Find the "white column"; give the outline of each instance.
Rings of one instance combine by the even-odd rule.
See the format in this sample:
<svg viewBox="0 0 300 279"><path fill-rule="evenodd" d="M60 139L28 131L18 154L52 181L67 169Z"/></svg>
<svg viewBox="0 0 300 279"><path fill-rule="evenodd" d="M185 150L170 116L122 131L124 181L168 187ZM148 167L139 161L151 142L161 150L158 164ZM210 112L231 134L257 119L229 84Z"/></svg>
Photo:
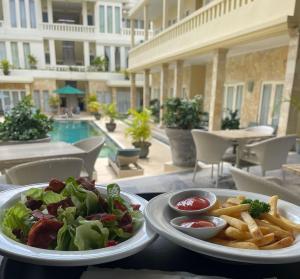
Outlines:
<svg viewBox="0 0 300 279"><path fill-rule="evenodd" d="M47 0L47 7L48 19L48 23L52 24L53 22L53 13L52 0Z"/></svg>
<svg viewBox="0 0 300 279"><path fill-rule="evenodd" d="M182 91L183 73L183 61L181 60L179 60L175 62L174 77L174 91L175 97L176 97L180 98L181 96Z"/></svg>
<svg viewBox="0 0 300 279"><path fill-rule="evenodd" d="M136 75L135 73L131 73L130 76L130 105L131 109L136 109L137 98L136 93L137 95L136 84Z"/></svg>
<svg viewBox="0 0 300 279"><path fill-rule="evenodd" d="M182 15L182 0L177 0L177 21L178 23L181 19Z"/></svg>
<svg viewBox="0 0 300 279"><path fill-rule="evenodd" d="M89 41L84 41L84 63L85 67L90 66L90 48Z"/></svg>
<svg viewBox="0 0 300 279"><path fill-rule="evenodd" d="M97 33L100 31L99 27L100 23L99 12L99 6L97 2L96 2L94 6L94 21L95 29Z"/></svg>
<svg viewBox="0 0 300 279"><path fill-rule="evenodd" d="M145 4L144 7L144 39L146 42L149 38L149 8L148 4Z"/></svg>
<svg viewBox="0 0 300 279"><path fill-rule="evenodd" d="M162 21L162 28L163 30L166 29L168 25L167 20L167 0L162 0L162 8L163 12Z"/></svg>
<svg viewBox="0 0 300 279"><path fill-rule="evenodd" d="M5 0L7 1L2 1L3 12L4 11L8 11L3 13L4 24L5 26L9 26L10 28L11 24L10 19L9 4L9 1Z"/></svg>
<svg viewBox="0 0 300 279"><path fill-rule="evenodd" d="M111 53L110 58L110 70L111 72L115 72L115 46L111 46L110 49L110 55Z"/></svg>
<svg viewBox="0 0 300 279"><path fill-rule="evenodd" d="M12 65L13 60L12 62L12 55L11 46L11 42L9 41L5 41L6 51L7 59Z"/></svg>
<svg viewBox="0 0 300 279"><path fill-rule="evenodd" d="M160 79L160 103L161 107L160 112L160 123L162 126L163 114L164 112L162 107L164 104L168 97L168 89L169 71L169 65L165 63L165 64L162 65Z"/></svg>
<svg viewBox="0 0 300 279"><path fill-rule="evenodd" d="M88 2L84 1L82 3L82 21L83 25L87 26L88 25L87 16L87 3Z"/></svg>
<svg viewBox="0 0 300 279"><path fill-rule="evenodd" d="M148 69L144 70L144 79L143 96L143 107L144 109L149 107L150 101L150 71L151 70Z"/></svg>
<svg viewBox="0 0 300 279"><path fill-rule="evenodd" d="M135 28L134 24L135 26L135 22L132 18L130 21L131 31L131 47L132 49L135 45Z"/></svg>
<svg viewBox="0 0 300 279"><path fill-rule="evenodd" d="M54 40L49 40L49 44L50 60L50 65L52 66L56 66L56 57L55 42Z"/></svg>
<svg viewBox="0 0 300 279"><path fill-rule="evenodd" d="M115 7L116 6L112 5L112 33L116 33L115 28Z"/></svg>
<svg viewBox="0 0 300 279"><path fill-rule="evenodd" d="M16 13L16 19L17 27L19 28L21 27L20 16L20 10L19 1L15 1ZM8 11L9 13L9 10Z"/></svg>
<svg viewBox="0 0 300 279"><path fill-rule="evenodd" d="M126 49L123 45L122 47L121 45L120 50L121 65L121 69L126 69Z"/></svg>
<svg viewBox="0 0 300 279"><path fill-rule="evenodd" d="M25 0L25 8L26 20L27 28L31 28L30 21L30 16L29 9L30 11L29 6L29 0Z"/></svg>
<svg viewBox="0 0 300 279"><path fill-rule="evenodd" d="M23 43L21 42L17 42L18 47L19 61L20 68L25 68L25 60L23 48Z"/></svg>
<svg viewBox="0 0 300 279"><path fill-rule="evenodd" d="M42 22L43 21L42 18L42 11L41 0L35 0L36 14L37 27L39 27L39 26Z"/></svg>

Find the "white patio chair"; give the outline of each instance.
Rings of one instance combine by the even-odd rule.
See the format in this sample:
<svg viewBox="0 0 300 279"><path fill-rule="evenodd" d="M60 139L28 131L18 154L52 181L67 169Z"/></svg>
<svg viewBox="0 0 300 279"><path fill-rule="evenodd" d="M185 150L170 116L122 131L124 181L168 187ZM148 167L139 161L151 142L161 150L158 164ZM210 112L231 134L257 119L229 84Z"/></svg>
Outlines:
<svg viewBox="0 0 300 279"><path fill-rule="evenodd" d="M260 126L255 126L249 127L245 129L246 131L259 132L266 134L273 135L274 131L275 131L273 127L269 126L262 125Z"/></svg>
<svg viewBox="0 0 300 279"><path fill-rule="evenodd" d="M218 186L219 177L220 169L220 164L223 160L223 157L227 149L231 146L231 142L222 138L218 136L202 130L192 130L192 134L196 148L196 161L194 170L193 181L195 181L197 170L200 162L207 164L212 164L212 171L211 175L213 179L213 170L214 164L217 164L218 168L216 183L216 186Z"/></svg>
<svg viewBox="0 0 300 279"><path fill-rule="evenodd" d="M85 151L87 153L83 156L84 164L84 168L82 171L81 176L87 176L92 179L93 178L94 166L100 152L105 142L105 138L101 136L97 136L99 137L93 137L82 140L75 143L73 145Z"/></svg>
<svg viewBox="0 0 300 279"><path fill-rule="evenodd" d="M241 165L248 168L251 166L260 165L262 170L262 174L264 177L267 171L279 169L281 168L283 164L286 164L289 151L290 151L296 142L296 135L289 135L291 136L286 136L268 139L266 140L251 144L245 146L247 152L242 156Z"/></svg>
<svg viewBox="0 0 300 279"><path fill-rule="evenodd" d="M80 176L80 172L82 168L83 164L83 160L79 158L72 158L61 158L44 160L31 162L18 165L6 170L6 177L7 183L17 185L24 185L37 183L48 182L52 179L55 178L60 180L64 180L71 176L76 178Z"/></svg>
<svg viewBox="0 0 300 279"><path fill-rule="evenodd" d="M251 192L258 193L270 196L278 195L280 199L285 200L300 206L300 188L297 194L294 189L291 189L287 186L282 186L274 182L274 178L261 177L251 174L236 168L232 168L231 171L233 179L235 183L236 188L239 190Z"/></svg>

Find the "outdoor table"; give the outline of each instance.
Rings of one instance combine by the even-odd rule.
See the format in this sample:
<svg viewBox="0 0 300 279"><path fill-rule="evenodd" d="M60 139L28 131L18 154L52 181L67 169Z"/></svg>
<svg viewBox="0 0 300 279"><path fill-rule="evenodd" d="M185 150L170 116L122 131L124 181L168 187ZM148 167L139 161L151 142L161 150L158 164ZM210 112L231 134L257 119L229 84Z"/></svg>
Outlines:
<svg viewBox="0 0 300 279"><path fill-rule="evenodd" d="M288 172L295 174L300 176L300 164L284 164L286 165L282 165L282 170Z"/></svg>
<svg viewBox="0 0 300 279"><path fill-rule="evenodd" d="M254 131L248 131L244 129L240 129L238 130L229 130L211 131L210 133L214 134L230 141L237 146L236 155L236 166L239 167L239 164L241 156L241 151L244 145L251 141L259 139L266 139L272 137L269 133L258 132Z"/></svg>
<svg viewBox="0 0 300 279"><path fill-rule="evenodd" d="M64 157L72 157L83 158L85 151L71 144L63 142L50 142L46 143L34 143L26 144L6 145L0 146L0 171L14 166L20 164L40 160L53 158Z"/></svg>
<svg viewBox="0 0 300 279"><path fill-rule="evenodd" d="M299 278L299 263L270 265L260 264L248 264L226 261L196 253L179 246L162 237L158 237L154 242L145 249L135 255L117 261L95 266L101 268L142 269L181 272L187 272L199 275L220 276L236 279L271 278L285 279L283 278L295 279ZM0 271L0 279L11 279L15 278L30 279L79 279L83 272L87 270L87 266L79 267L64 267L44 266L25 263L17 261L4 257L1 264ZM138 194L142 197L149 200L160 193L148 193L146 194ZM0 190L10 189L15 187L0 185ZM115 278L113 274L111 278Z"/></svg>

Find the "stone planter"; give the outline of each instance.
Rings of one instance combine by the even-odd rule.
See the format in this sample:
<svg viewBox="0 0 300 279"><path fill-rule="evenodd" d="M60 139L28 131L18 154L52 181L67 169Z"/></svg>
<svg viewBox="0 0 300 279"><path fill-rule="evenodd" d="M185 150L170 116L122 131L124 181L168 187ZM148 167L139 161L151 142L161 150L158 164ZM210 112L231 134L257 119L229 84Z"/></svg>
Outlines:
<svg viewBox="0 0 300 279"><path fill-rule="evenodd" d="M99 113L95 113L94 115L95 119L99 121L101 118L101 114Z"/></svg>
<svg viewBox="0 0 300 279"><path fill-rule="evenodd" d="M1 140L0 145L7 145L24 144L41 143L49 142L51 141L51 137L46 137L46 138L34 140L20 141L2 141Z"/></svg>
<svg viewBox="0 0 300 279"><path fill-rule="evenodd" d="M149 142L134 142L132 143L135 148L139 148L141 149L140 153L139 158L147 158L147 157L149 153L149 149L151 145L151 143Z"/></svg>
<svg viewBox="0 0 300 279"><path fill-rule="evenodd" d="M167 137L168 135L172 155L173 163L175 166L184 167L192 167L195 165L196 157L196 150L194 142L192 137L191 130L176 129L167 128L165 129L166 133Z"/></svg>
<svg viewBox="0 0 300 279"><path fill-rule="evenodd" d="M116 123L112 122L114 123L109 122L109 123L104 124L106 125L106 130L107 128L108 132L114 132L114 131L116 128Z"/></svg>

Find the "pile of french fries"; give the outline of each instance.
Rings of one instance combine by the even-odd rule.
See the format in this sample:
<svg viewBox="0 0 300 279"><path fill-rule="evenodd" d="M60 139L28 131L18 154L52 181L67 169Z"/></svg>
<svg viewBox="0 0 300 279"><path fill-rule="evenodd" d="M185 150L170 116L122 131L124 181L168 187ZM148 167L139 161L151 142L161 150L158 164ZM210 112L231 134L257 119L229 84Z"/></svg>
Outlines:
<svg viewBox="0 0 300 279"><path fill-rule="evenodd" d="M269 201L270 207L270 212L261 214L258 219L254 219L248 212L250 204L240 204L246 197L242 196L238 196L233 198L228 198L222 205L219 199L209 214L225 219L228 225L215 237L209 240L214 243L235 248L268 250L285 248L291 246L294 242L296 234L300 232L300 224L294 223L280 215L277 208L278 200L278 196L272 196Z"/></svg>

